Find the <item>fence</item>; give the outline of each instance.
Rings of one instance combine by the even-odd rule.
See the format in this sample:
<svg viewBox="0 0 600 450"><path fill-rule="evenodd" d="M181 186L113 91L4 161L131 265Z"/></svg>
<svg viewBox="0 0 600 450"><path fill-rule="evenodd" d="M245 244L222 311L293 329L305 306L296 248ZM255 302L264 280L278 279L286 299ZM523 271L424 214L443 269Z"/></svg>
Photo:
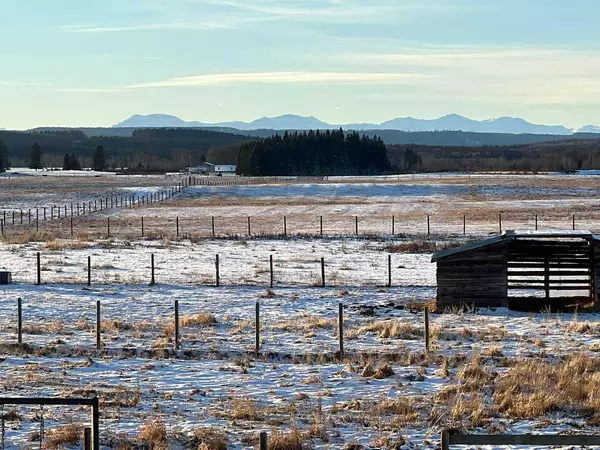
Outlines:
<svg viewBox="0 0 600 450"><path fill-rule="evenodd" d="M374 215L315 215L301 214L277 216L232 216L226 217L212 216L198 217L193 215L181 217L163 216L158 212L135 216L110 217L78 220L78 213L87 211L77 205L72 216L55 216L52 210L50 220L54 219L52 228L45 229L56 238L71 238L76 236L95 238L146 238L157 239L168 238L199 239L241 237L251 238L324 237L394 237L414 234L426 236L478 236L491 233L501 233L508 229L526 229L535 230L547 228L599 230L600 216L596 217L593 212L579 218L574 214L556 216L532 214L499 214L493 219L463 214L457 217L408 214ZM31 220L31 210L25 217L22 228L12 227L13 232L8 228L0 217L0 228L3 236L17 236L21 233L40 232L39 222L45 220L39 217L39 208ZM174 195L168 192L163 196L159 193L125 200L125 207L131 208L169 199ZM102 202L98 210L92 203L91 213L102 210ZM123 196L120 203L116 202L119 208L123 206Z"/></svg>
<svg viewBox="0 0 600 450"><path fill-rule="evenodd" d="M513 446L517 445L528 446L600 446L600 435L474 435L452 434L444 429L441 436L441 450L449 450L450 445L459 445L482 446L488 445L499 446Z"/></svg>
<svg viewBox="0 0 600 450"><path fill-rule="evenodd" d="M304 259L301 265L295 265L296 257L301 257L300 252L289 259L277 260L272 253L258 267L255 258L247 259L243 254L241 258L223 259L220 253L210 257L193 254L181 254L182 261L173 257L169 258L169 252L161 254L162 259L158 260L153 253L145 254L147 266L134 250L131 254L125 253L123 258L117 257L121 261L131 261L132 265L131 269L115 266L115 259L88 255L82 252L76 257L72 255L68 258L68 265L82 275L75 277L73 272L69 272L63 279L63 264L55 259L44 258L42 252L36 252L33 260L29 263L35 277L28 275L26 279L21 273L11 273L12 283L41 285L47 283L56 283L97 285L116 284L147 284L151 286L158 284L187 284L219 287L226 286L262 286L266 288L283 287L340 287L352 285L385 287L390 288L397 286L413 286L416 280L424 280L423 275L415 279L412 272L408 280L402 265L396 267L397 261L403 257L387 253L379 256L379 264L374 266L374 257L370 254L365 254L364 259L340 260L339 255L332 261L324 257ZM196 260L199 264L191 277L184 276L175 268L184 262L189 268ZM119 281L111 280L103 275L117 270ZM47 277L46 273L51 271L52 264L56 265L56 276ZM230 269L229 282L224 280L227 273L224 269ZM129 281L123 272L131 270ZM247 267L242 267L242 261L247 261ZM101 261L100 265L94 266L96 261ZM424 255L425 260L429 261L429 256ZM360 272L363 278L357 277ZM249 280L252 275L255 281ZM207 272L212 267L212 273ZM346 285L346 280L352 281ZM348 273L347 277L342 273Z"/></svg>
<svg viewBox="0 0 600 450"><path fill-rule="evenodd" d="M55 406L59 405L72 406L87 406L91 407L91 428L84 428L84 450L100 450L99 435L99 403L98 398L67 398L23 397L0 397L0 405L36 405L42 407L46 405L50 405ZM44 448L44 421L43 414L40 414L40 441L39 446L40 450ZM4 425L5 416L2 414L2 431L0 445L3 450L5 448Z"/></svg>
<svg viewBox="0 0 600 450"><path fill-rule="evenodd" d="M345 347L345 311L346 307L341 301L338 305L337 319L334 326L337 339L338 349L334 357L342 362L348 353ZM172 338L173 350L177 352L182 345L180 311L180 304L178 300L175 300L173 306L173 316L168 316L168 322L172 321L172 328L164 328L170 330L171 335L166 337ZM257 301L254 306L254 346L252 352L258 358L264 340L261 340L261 304ZM102 308L101 301L97 299L95 307L95 346L97 350L109 348L105 344L102 338ZM429 353L431 349L430 342L430 331L429 308L424 306L423 311L423 349L425 353ZM23 301L18 297L17 304L16 324L17 344L20 346L26 344L23 339ZM97 414L97 410L94 410L94 414ZM191 355L187 352L187 356ZM0 405L2 401L0 398Z"/></svg>

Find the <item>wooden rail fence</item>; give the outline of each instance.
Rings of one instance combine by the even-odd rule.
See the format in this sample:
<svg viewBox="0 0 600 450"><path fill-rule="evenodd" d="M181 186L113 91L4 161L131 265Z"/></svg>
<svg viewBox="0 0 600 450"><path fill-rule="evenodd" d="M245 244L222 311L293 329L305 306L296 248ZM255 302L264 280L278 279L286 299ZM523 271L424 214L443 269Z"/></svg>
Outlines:
<svg viewBox="0 0 600 450"><path fill-rule="evenodd" d="M441 450L449 450L451 445L487 446L513 446L517 445L528 446L600 446L600 435L531 435L527 434L519 435L475 435L453 434L448 431L444 430L441 435Z"/></svg>

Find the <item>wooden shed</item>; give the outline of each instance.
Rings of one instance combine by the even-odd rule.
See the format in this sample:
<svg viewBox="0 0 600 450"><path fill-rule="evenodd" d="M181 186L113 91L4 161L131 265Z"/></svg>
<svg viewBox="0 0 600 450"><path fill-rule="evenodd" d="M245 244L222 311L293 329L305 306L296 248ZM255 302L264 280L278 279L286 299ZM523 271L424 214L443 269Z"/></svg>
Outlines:
<svg viewBox="0 0 600 450"><path fill-rule="evenodd" d="M498 236L455 248L435 253L431 260L437 264L437 303L439 310L452 306L505 307L518 310L538 311L549 307L554 310L566 310L579 307L595 307L596 311L600 311L600 294L596 281L600 274L600 237L588 231L580 230L568 231L550 230L546 231L508 231Z"/></svg>

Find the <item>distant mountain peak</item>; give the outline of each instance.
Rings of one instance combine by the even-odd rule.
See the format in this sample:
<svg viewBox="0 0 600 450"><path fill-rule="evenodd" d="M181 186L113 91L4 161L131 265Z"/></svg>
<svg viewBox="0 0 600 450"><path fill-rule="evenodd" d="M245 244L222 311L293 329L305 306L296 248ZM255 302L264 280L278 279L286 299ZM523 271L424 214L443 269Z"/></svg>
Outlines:
<svg viewBox="0 0 600 450"><path fill-rule="evenodd" d="M368 123L344 124L331 124L324 122L313 116L304 116L288 113L273 117L264 116L251 122L234 121L214 123L188 122L172 115L155 113L146 115L136 114L128 119L113 126L117 128L127 127L134 128L185 127L226 127L247 130L265 129L282 130L333 129L339 128L363 130L382 130L386 129L413 132L442 131L459 131L485 133L523 134L544 134L571 135L574 131L561 125L540 125L531 123L522 118L510 117L506 116L483 120L474 120L455 113L451 113L436 119L419 119L411 117L399 117L378 124ZM590 125L582 128L577 132L600 133L600 128Z"/></svg>

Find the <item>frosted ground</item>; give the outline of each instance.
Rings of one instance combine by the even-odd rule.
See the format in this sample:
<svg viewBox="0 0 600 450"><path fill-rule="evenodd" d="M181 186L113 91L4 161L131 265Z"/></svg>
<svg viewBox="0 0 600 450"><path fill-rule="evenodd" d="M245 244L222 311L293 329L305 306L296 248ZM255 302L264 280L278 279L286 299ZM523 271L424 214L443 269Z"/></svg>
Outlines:
<svg viewBox="0 0 600 450"><path fill-rule="evenodd" d="M5 396L99 395L101 402L101 441L104 448L131 448L150 444L143 430L165 428L170 448L199 448L211 430L232 449L253 448L259 431L290 433L296 426L305 445L320 449L369 448L437 448L442 427L455 427L468 432L547 433L569 432L597 434L600 415L599 379L600 322L595 314L522 314L506 310L440 311L431 314L432 352L424 353L422 308L435 298L435 266L431 264L428 240L413 219L427 212L449 218L469 208L493 209L463 238L461 229L449 236L436 232L429 239L438 245L458 243L495 230L497 208L521 218L535 210L570 224L568 210L575 209L594 226L597 180L548 179L480 180L484 188L473 188L468 180L439 183L423 180L381 184L285 186L289 195L277 187L189 188L182 197L152 207L104 212L78 223L80 231L74 239L56 233L66 226L58 220L42 227L57 235L46 241L17 242L9 235L0 246L0 268L11 270L17 283L0 289L1 382ZM300 221L302 215L337 214L338 208L348 217L326 230L335 237L245 237L245 219L249 212L276 220L289 212L291 226L303 233L318 227L318 221ZM393 211L417 211L405 216L406 236L352 236L355 213L380 213L382 222ZM7 423L7 449L40 445L30 441L39 427L39 408L19 408ZM67 424L86 424L87 412L71 408L44 408L44 422L49 438ZM168 215L168 234L159 237L118 236L119 222L136 224L142 215L157 221L152 232L158 235ZM345 360L338 362L337 312L340 301L345 306ZM179 301L182 326L180 347L173 349L173 301ZM210 216L219 216L217 224L233 223L230 237L210 238ZM24 347L16 346L16 299L23 298ZM261 305L261 348L258 356L253 355L255 302ZM98 299L102 309L102 351L95 348L95 310ZM182 235L196 229L198 237L177 239L172 228L174 216L181 216ZM117 236L109 239L100 235L102 224L110 214ZM35 286L35 253L41 252L43 285ZM157 285L150 286L150 254L155 255ZM220 254L221 287L215 287L215 254ZM144 192L161 186L139 184L118 188ZM320 257L326 260L326 288L320 288ZM392 287L387 287L387 256L392 253ZM274 257L274 287L269 289L269 255ZM92 286L87 286L87 256L92 260ZM552 191L537 190L542 183Z"/></svg>

